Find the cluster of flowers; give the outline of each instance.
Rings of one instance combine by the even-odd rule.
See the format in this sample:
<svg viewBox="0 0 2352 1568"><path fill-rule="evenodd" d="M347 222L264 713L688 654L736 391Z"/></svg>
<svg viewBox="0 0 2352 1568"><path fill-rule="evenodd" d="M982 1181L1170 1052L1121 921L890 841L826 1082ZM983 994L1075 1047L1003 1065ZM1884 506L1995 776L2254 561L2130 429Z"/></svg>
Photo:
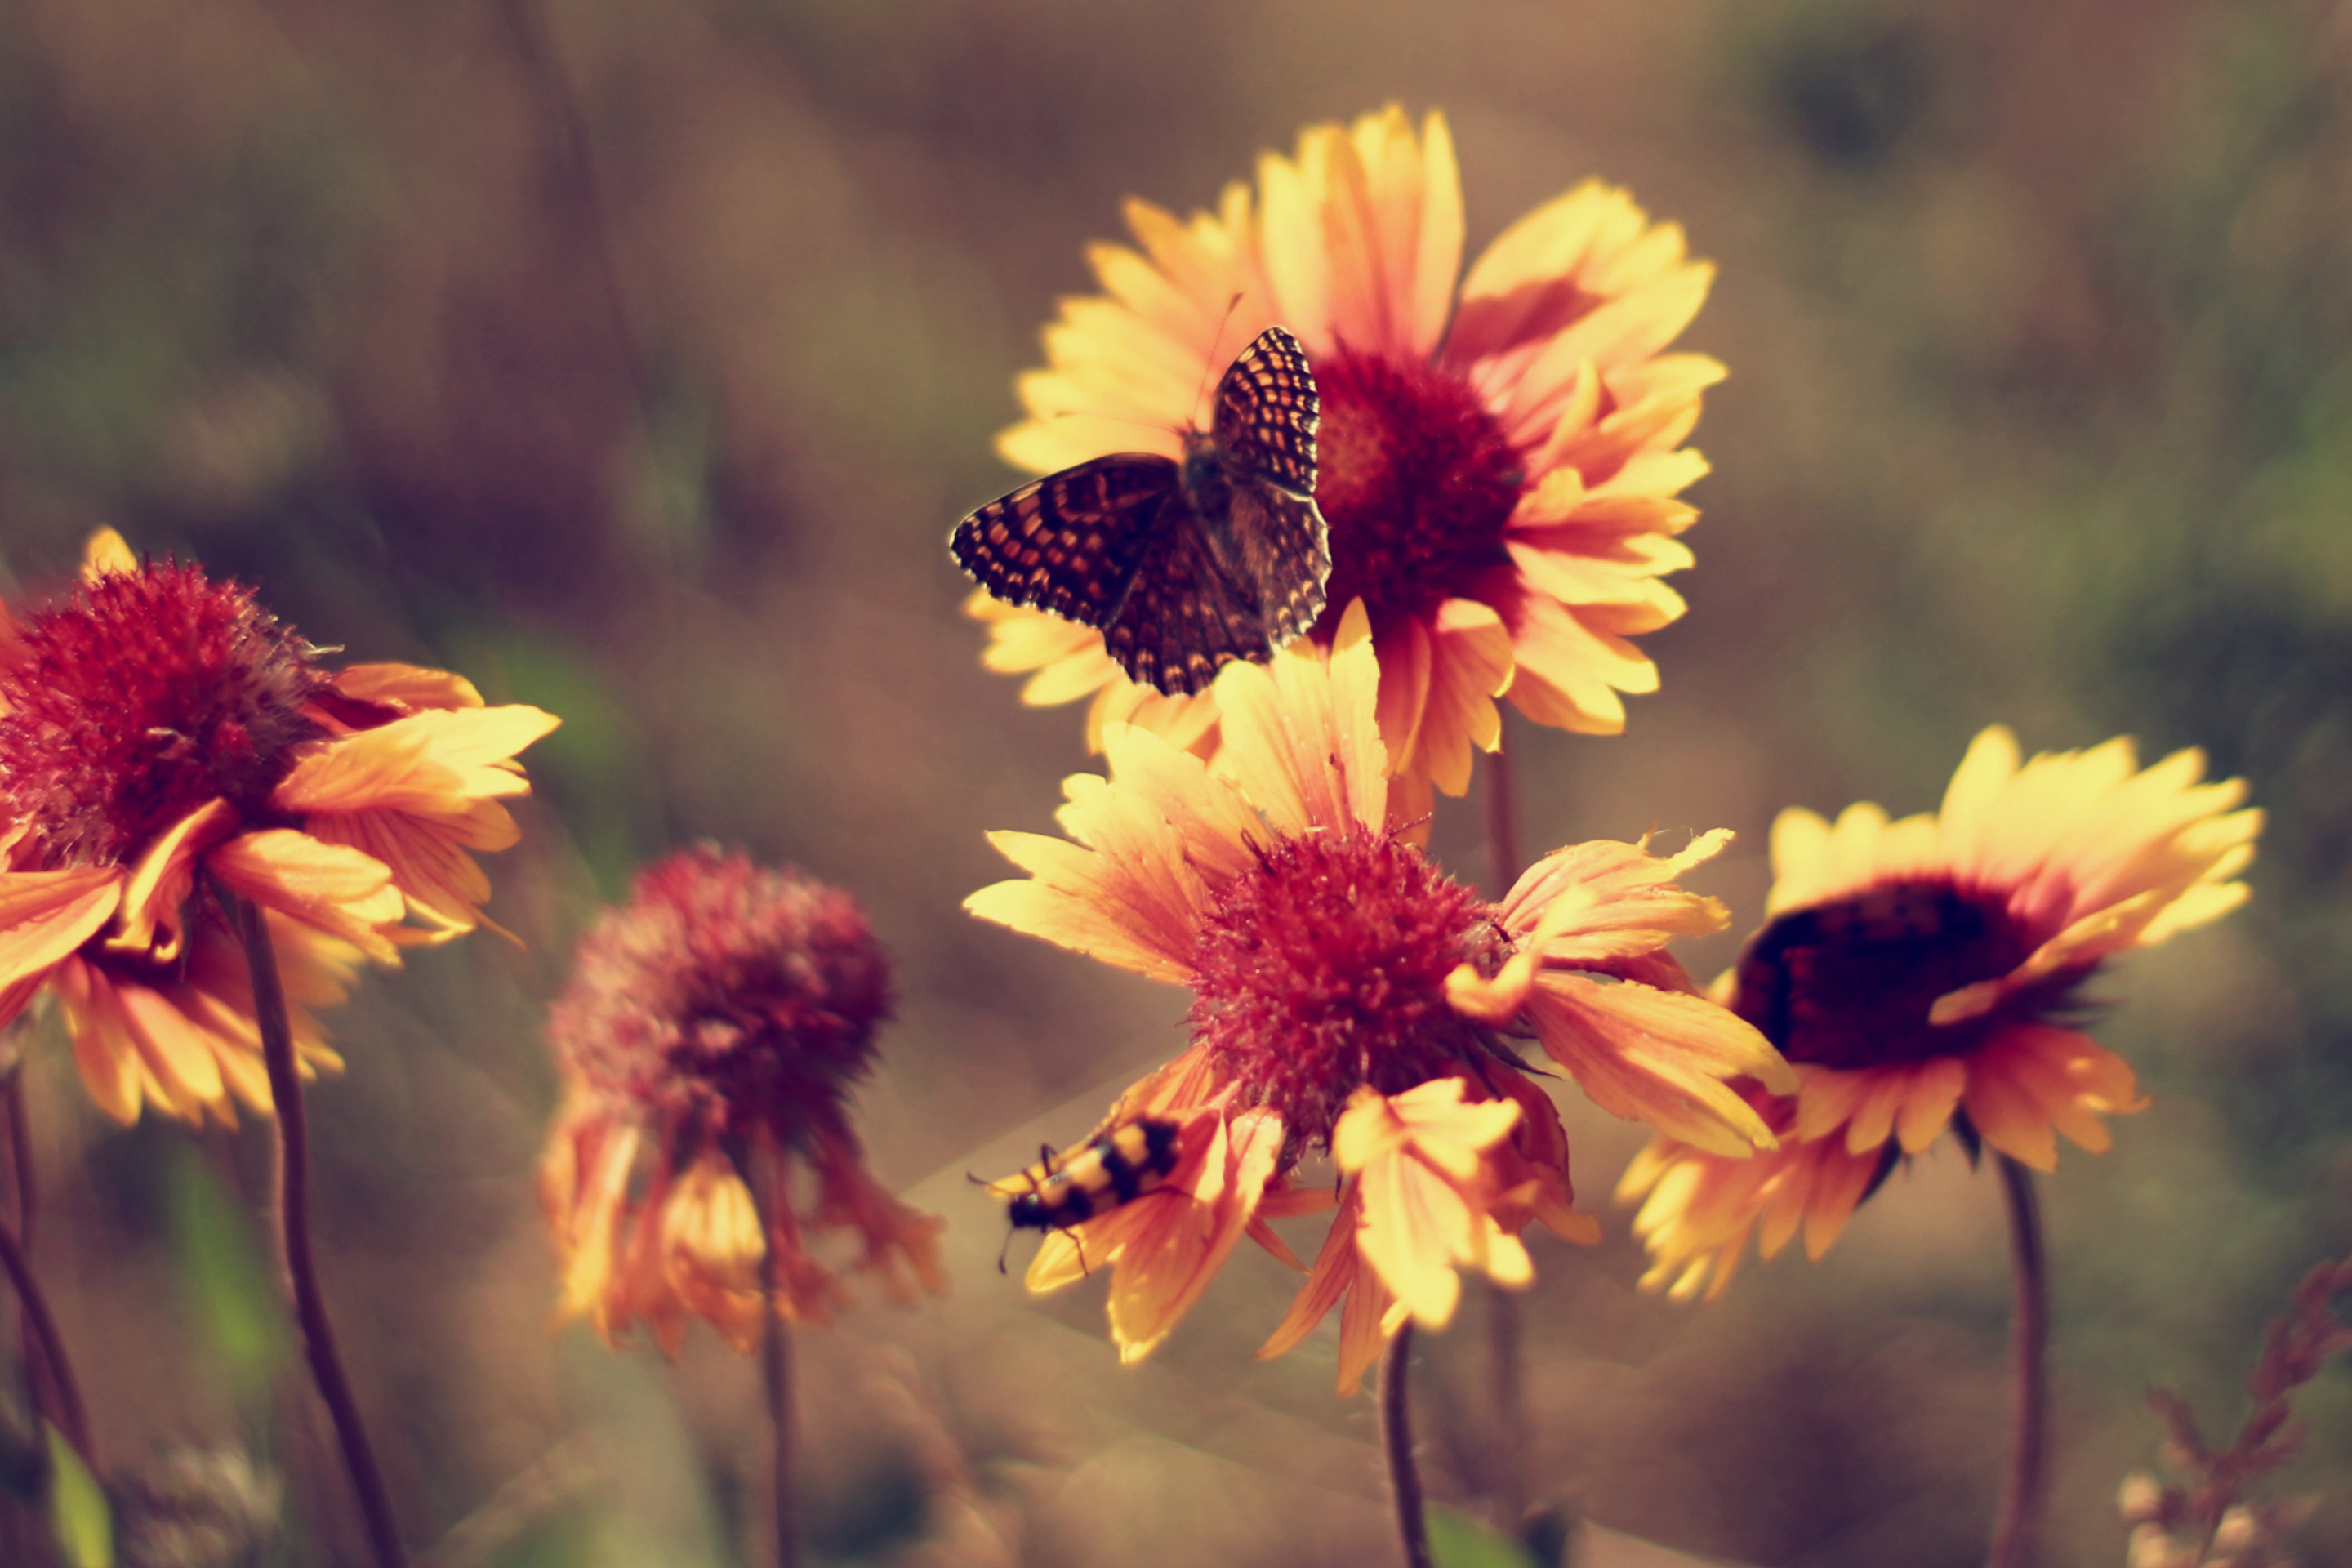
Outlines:
<svg viewBox="0 0 2352 1568"><path fill-rule="evenodd" d="M1339 1386L1351 1390L1405 1322L1446 1323L1467 1267L1508 1288L1529 1281L1528 1226L1586 1243L1561 1119L1523 1047L1656 1137L1620 1183L1664 1288L1720 1292L1752 1238L1768 1258L1801 1230L1816 1258L1894 1165L1949 1131L2039 1171L2143 1103L2131 1069L2068 1021L2105 960L2221 915L2239 902L2260 819L2189 751L2141 770L2127 742L2024 761L2006 730L1977 738L1936 816L1783 814L1764 927L1711 990L1665 951L1729 923L1724 906L1679 884L1729 840L1578 844L1543 856L1495 903L1449 879L1423 847L1434 795L1465 793L1477 753L1500 748L1505 700L1535 724L1609 734L1657 671L1630 639L1674 620L1700 456L1685 445L1718 363L1667 349L1703 303L1712 272L1620 191L1588 184L1529 213L1464 272L1462 196L1445 123L1389 111L1307 133L1191 219L1132 205L1137 247L1095 251L1105 296L1067 302L1003 453L1044 471L1133 446L1139 424L1180 437L1218 349L1280 323L1307 347L1323 401L1318 500L1330 530L1329 608L1307 638L1175 699L1128 681L1092 629L981 597L992 668L1030 674L1025 701L1090 700L1086 735L1108 770L1066 780L1062 837L995 835L1023 875L972 894L973 914L1194 993L1189 1047L1124 1094L1106 1121L1177 1128L1165 1192L1048 1234L1028 1278L1041 1290L1108 1264L1110 1331L1129 1361L1162 1342L1244 1235L1306 1273L1262 1354L1289 1348L1339 1307ZM461 677L394 664L330 669L248 592L100 536L70 595L0 630L0 1024L53 995L92 1099L125 1123L149 1106L190 1121L273 1109L265 1015L238 910L257 909L280 966L303 1069L335 1065L311 1013L341 999L357 967L475 929L488 888L470 855L512 843L520 752L557 722L528 706L488 707ZM587 939L551 1026L567 1089L541 1173L566 1308L618 1342L640 1321L670 1350L697 1315L747 1348L774 1318L817 1322L847 1298L814 1238L846 1230L894 1296L940 1287L936 1220L903 1205L867 1173L846 1110L891 1004L885 963L854 902L796 875L704 848L657 865ZM1298 1262L1267 1221L1328 1209L1333 1218L1312 1265Z"/></svg>
<svg viewBox="0 0 2352 1568"><path fill-rule="evenodd" d="M1181 430L1218 347L1279 322L1307 345L1323 400L1318 499L1330 530L1330 609L1272 666L1229 665L1210 693L1170 699L1127 680L1088 628L975 595L993 668L1028 672L1032 704L1092 697L1087 733L1109 773L1068 780L1065 841L1007 833L994 842L1031 877L975 893L974 913L1195 992L1193 1046L1110 1112L1182 1123L1181 1205L1134 1205L1048 1237L1029 1279L1044 1289L1109 1260L1112 1332L1130 1360L1157 1344L1242 1234L1287 1256L1263 1219L1333 1204L1328 1186L1292 1183L1302 1158L1328 1153L1345 1177L1329 1235L1269 1353L1294 1343L1342 1299L1340 1386L1349 1389L1405 1318L1445 1322L1465 1264L1508 1286L1530 1277L1521 1234L1537 1218L1570 1241L1598 1234L1573 1203L1562 1124L1517 1049L1530 1039L1600 1106L1657 1130L1619 1187L1654 1259L1650 1283L1721 1291L1752 1235L1768 1257L1802 1229L1816 1258L1895 1162L1952 1130L2038 1171L2055 1165L2057 1135L2103 1150L2105 1117L2142 1105L2130 1068L2066 1022L2102 962L2232 909L2260 824L2239 783L2204 784L2194 751L2140 771L2127 742L2026 761L1998 727L1969 748L1938 815L1895 821L1865 804L1830 822L1796 809L1775 824L1768 917L1734 973L1706 991L1664 950L1672 938L1722 930L1728 912L1677 883L1730 837L1719 830L1662 859L1644 843L1584 843L1546 855L1494 906L1451 882L1419 847L1433 793L1464 794L1476 752L1500 749L1502 700L1534 722L1597 734L1622 729L1621 693L1654 690L1656 669L1629 639L1682 613L1661 575L1690 563L1682 491L1706 466L1685 443L1720 364L1666 349L1702 304L1712 273L1619 191L1587 184L1528 214L1462 274L1463 205L1446 124L1390 111L1318 129L1188 221L1138 202L1128 212L1139 245L1092 253L1108 296L1067 301L1002 451L1019 465L1054 469L1134 444L1136 426Z"/></svg>

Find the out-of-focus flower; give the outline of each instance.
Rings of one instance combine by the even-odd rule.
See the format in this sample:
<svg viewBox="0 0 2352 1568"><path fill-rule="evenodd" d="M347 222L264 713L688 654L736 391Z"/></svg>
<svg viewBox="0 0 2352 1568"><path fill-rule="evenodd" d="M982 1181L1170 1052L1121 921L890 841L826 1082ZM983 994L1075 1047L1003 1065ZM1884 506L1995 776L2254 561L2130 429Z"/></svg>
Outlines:
<svg viewBox="0 0 2352 1568"><path fill-rule="evenodd" d="M1332 1206L1328 1188L1290 1184L1303 1156L1328 1151L1345 1177L1334 1221L1308 1281L1264 1354L1292 1345L1344 1298L1340 1385L1349 1390L1408 1315L1434 1327L1451 1318L1463 1265L1512 1286L1530 1278L1520 1234L1536 1218L1570 1240L1591 1241L1598 1228L1572 1207L1567 1141L1552 1102L1522 1067L1506 1037L1531 1036L1602 1105L1729 1155L1771 1135L1725 1080L1743 1074L1792 1089L1787 1068L1750 1026L1701 996L1664 947L1673 936L1720 928L1721 906L1675 887L1673 878L1719 847L1719 835L1669 860L1626 844L1584 844L1546 858L1499 906L1482 905L1388 825L1388 761L1376 716L1380 675L1365 610L1348 610L1328 652L1300 641L1264 666L1236 662L1217 679L1224 742L1217 772L1146 728L1113 723L1103 734L1111 776L1073 775L1059 818L1070 839L1000 832L991 841L1031 877L989 886L966 900L976 914L1194 992L1191 1048L1123 1096L1108 1125L1151 1118L1181 1128L1177 1167L1154 1193L1046 1237L1028 1277L1032 1289L1051 1289L1107 1261L1115 1268L1108 1312L1124 1360L1139 1360L1165 1337L1244 1233L1289 1258L1265 1219Z"/></svg>
<svg viewBox="0 0 2352 1568"><path fill-rule="evenodd" d="M1464 215L1453 146L1444 117L1432 113L1419 134L1395 106L1353 123L1308 128L1294 158L1265 154L1255 186L1228 185L1216 212L1183 219L1138 200L1126 212L1140 249L1100 244L1089 255L1108 296L1069 300L1045 338L1049 366L1019 382L1031 417L1000 437L1000 451L1016 466L1046 473L1114 452L1144 449L1180 458L1183 426L1208 423L1200 401L1232 353L1271 324L1286 325L1309 352L1321 400L1318 499L1333 555L1327 610L1313 636L1328 647L1348 603L1367 604L1381 665L1380 727L1406 804L1466 789L1474 749L1498 746L1502 694L1537 723L1606 734L1623 728L1622 693L1654 690L1656 668L1629 639L1678 617L1685 604L1661 579L1693 559L1676 537L1697 515L1678 495L1706 466L1684 442L1721 366L1704 355L1663 353L1704 303L1713 268L1688 259L1678 226L1654 226L1622 191L1587 182L1513 224L1463 276ZM1090 745L1115 721L1140 724L1181 745L1213 749L1219 705L1213 692L1171 699L1126 679L1095 630L979 595L968 608L992 626L991 668L1033 672L1023 700L1046 705L1092 695Z"/></svg>
<svg viewBox="0 0 2352 1568"><path fill-rule="evenodd" d="M628 904L608 910L581 943L572 980L551 1010L550 1029L568 1089L541 1164L541 1197L562 1259L564 1316L588 1315L609 1343L620 1343L641 1317L666 1352L676 1352L691 1316L702 1316L740 1350L757 1343L765 1324L763 1271L772 1248L778 1275L775 1310L793 1321L824 1321L849 1296L811 1248L814 1236L847 1229L864 1243L857 1267L878 1273L895 1299L912 1300L915 1284L943 1291L935 1242L942 1222L901 1204L867 1173L845 1101L874 1061L876 1032L891 1009L887 964L854 899L839 889L706 847L674 855L641 874ZM803 1213L793 1198L794 1164L809 1173L814 1203Z"/></svg>
<svg viewBox="0 0 2352 1568"><path fill-rule="evenodd" d="M2024 762L2010 731L1996 726L1977 736L1948 790L1941 812L1891 822L1875 805L1853 805L1832 824L1800 808L1784 812L1774 826L1769 918L1727 980L1730 1007L1757 1025L1797 1067L1801 1087L1789 1100L1749 1087L1759 1110L1783 1136L1778 1152L1734 1163L1668 1134L1643 1151L1620 1184L1621 1200L1646 1196L1635 1222L1654 1259L1648 1279L1683 1296L1724 1289L1751 1233L1768 1258L1801 1228L1816 1258L1899 1157L1924 1152L1948 1125L2037 1171L2055 1168L2058 1134L2095 1153L2111 1142L2103 1118L2144 1107L2131 1068L2073 1026L2084 987L2110 957L2216 919L2241 904L2262 814L2241 808L2243 781L2204 784L2202 753L2185 750L2141 771L2128 739Z"/></svg>
<svg viewBox="0 0 2352 1568"><path fill-rule="evenodd" d="M81 584L65 600L10 624L0 642L0 1025L46 989L61 1003L84 1083L102 1109L127 1124L148 1104L184 1120L233 1119L231 1094L263 1111L271 1104L242 951L212 889L225 889L262 910L278 953L303 1070L337 1063L310 1010L339 1001L360 962L397 963L400 944L449 939L476 927L489 887L470 852L507 847L520 831L502 802L529 792L516 754L559 721L530 706L488 707L461 676L390 663L325 669L315 648L260 607L249 588L210 580L195 565L137 561L110 530L92 538Z"/></svg>
<svg viewBox="0 0 2352 1568"><path fill-rule="evenodd" d="M271 1560L282 1535L283 1484L268 1467L257 1467L241 1447L173 1447L163 1448L113 1488L120 1561L126 1568L254 1568Z"/></svg>

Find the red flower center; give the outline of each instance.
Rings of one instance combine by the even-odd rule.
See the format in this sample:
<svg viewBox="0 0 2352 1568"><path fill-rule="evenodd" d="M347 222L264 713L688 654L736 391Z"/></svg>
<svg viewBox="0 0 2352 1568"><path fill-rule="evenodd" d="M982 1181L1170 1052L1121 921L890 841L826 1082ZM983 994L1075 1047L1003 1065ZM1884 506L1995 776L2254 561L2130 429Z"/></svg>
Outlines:
<svg viewBox="0 0 2352 1568"><path fill-rule="evenodd" d="M891 1008L887 962L854 899L838 889L706 847L672 857L642 875L629 905L608 911L579 946L572 980L550 1011L550 1034L561 1056L595 1089L625 1099L693 1136L740 1137L760 1124L790 1143L814 1128L837 1129L840 1100L873 1059L875 1034Z"/></svg>
<svg viewBox="0 0 2352 1568"><path fill-rule="evenodd" d="M1525 462L1468 384L1428 367L1342 349L1314 365L1320 403L1317 500L1328 526L1332 561L1326 615L1316 634L1327 642L1349 601L1361 596L1374 618L1427 615L1444 599L1467 595L1483 574L1509 562L1503 537L1525 484Z"/></svg>
<svg viewBox="0 0 2352 1568"><path fill-rule="evenodd" d="M1946 994L2011 973L2038 945L1997 900L1968 894L1941 880L1891 884L1853 898L1783 913L1752 938L1739 962L1734 1010L1759 1029L1790 1060L1844 1070L1902 1064L1975 1051L2003 1024L2062 1008L2088 969L2063 971L2011 996L1998 1010L1942 1027L1929 1023L1933 1004Z"/></svg>
<svg viewBox="0 0 2352 1568"><path fill-rule="evenodd" d="M23 824L27 833L14 859L23 870L122 864L134 859L162 832L211 799L226 799L248 824L272 821L268 797L291 769L297 747L322 733L303 710L327 686L308 643L257 605L251 590L233 583L211 583L197 567L167 562L84 584L64 605L37 614L24 631L21 657L0 671L0 819Z"/></svg>
<svg viewBox="0 0 2352 1568"><path fill-rule="evenodd" d="M1222 888L1199 936L1192 963L1197 999L1188 1019L1253 1101L1277 1107L1297 1139L1327 1145L1332 1124L1359 1084L1393 1095L1486 1054L1484 1035L1446 1003L1444 980L1466 957L1490 972L1501 960L1504 940L1485 907L1412 847L1390 837L1351 831L1343 836L1291 838L1259 852L1256 865Z"/></svg>

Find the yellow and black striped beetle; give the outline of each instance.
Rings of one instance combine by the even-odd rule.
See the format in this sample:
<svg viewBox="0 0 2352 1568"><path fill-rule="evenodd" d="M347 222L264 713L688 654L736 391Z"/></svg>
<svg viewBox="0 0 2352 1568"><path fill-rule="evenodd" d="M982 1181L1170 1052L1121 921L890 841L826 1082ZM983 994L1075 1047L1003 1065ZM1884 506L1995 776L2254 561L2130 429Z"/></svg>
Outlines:
<svg viewBox="0 0 2352 1568"><path fill-rule="evenodd" d="M1057 1155L1049 1148L1041 1150L1040 1163L1013 1175L985 1184L987 1192L1006 1203L1008 1219L1014 1229L1063 1230L1127 1204L1162 1186L1176 1168L1181 1154L1179 1123L1148 1116L1108 1128L1080 1148Z"/></svg>

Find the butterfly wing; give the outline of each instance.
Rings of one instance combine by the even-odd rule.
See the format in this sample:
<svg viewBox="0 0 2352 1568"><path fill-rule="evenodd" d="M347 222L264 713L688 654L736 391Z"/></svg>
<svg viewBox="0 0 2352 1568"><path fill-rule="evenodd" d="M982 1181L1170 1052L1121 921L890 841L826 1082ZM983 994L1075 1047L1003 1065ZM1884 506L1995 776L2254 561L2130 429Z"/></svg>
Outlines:
<svg viewBox="0 0 2352 1568"><path fill-rule="evenodd" d="M1325 521L1312 498L1297 496L1266 483L1236 480L1231 486L1222 555L1228 574L1241 579L1260 611L1259 636L1263 647L1278 647L1312 628L1325 607L1329 563Z"/></svg>
<svg viewBox="0 0 2352 1568"><path fill-rule="evenodd" d="M1259 603L1265 639L1276 647L1308 629L1323 611L1330 565L1327 527L1315 500L1319 397L1305 352L1286 330L1272 326L1244 351L1219 384L1213 434L1223 461L1229 497L1222 527L1211 520L1216 551L1230 574L1242 578Z"/></svg>
<svg viewBox="0 0 2352 1568"><path fill-rule="evenodd" d="M1122 454L1097 458L1029 483L973 511L954 529L949 545L958 563L995 597L1099 628L1121 613L1163 508L1178 491L1178 468L1170 458L1146 454Z"/></svg>
<svg viewBox="0 0 2352 1568"><path fill-rule="evenodd" d="M1270 327L1244 349L1220 380L1212 426L1217 445L1237 474L1252 475L1294 496L1312 499L1317 480L1317 434L1319 424L1319 397L1308 361L1297 341L1285 328Z"/></svg>
<svg viewBox="0 0 2352 1568"><path fill-rule="evenodd" d="M1206 689L1222 666L1237 658L1265 659L1269 650L1262 609L1248 584L1235 581L1220 564L1201 522L1180 500L1146 545L1126 602L1105 631L1106 648L1133 680L1174 696Z"/></svg>

